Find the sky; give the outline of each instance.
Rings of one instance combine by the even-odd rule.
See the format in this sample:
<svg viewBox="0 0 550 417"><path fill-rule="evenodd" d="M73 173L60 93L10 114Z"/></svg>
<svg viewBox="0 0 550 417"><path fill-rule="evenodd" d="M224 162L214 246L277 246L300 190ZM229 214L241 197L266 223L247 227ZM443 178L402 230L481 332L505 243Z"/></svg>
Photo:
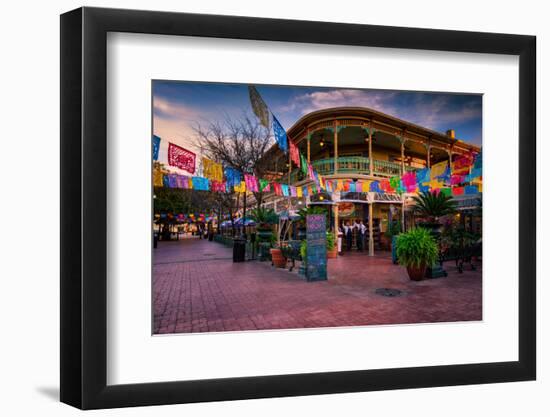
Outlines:
<svg viewBox="0 0 550 417"><path fill-rule="evenodd" d="M256 85L257 89L271 111L287 130L304 115L316 110L333 107L348 106L367 107L442 133L449 129L454 129L458 139L477 145L482 145L482 96L478 94L458 94L426 92L412 92L392 90L358 89L322 87L307 87ZM199 151L194 145L196 139L194 127L216 120L222 121L227 117L237 117L243 113L251 111L247 84L210 83L154 80L153 85L153 133L161 138L160 161L165 162L168 142L174 143L194 151Z"/></svg>

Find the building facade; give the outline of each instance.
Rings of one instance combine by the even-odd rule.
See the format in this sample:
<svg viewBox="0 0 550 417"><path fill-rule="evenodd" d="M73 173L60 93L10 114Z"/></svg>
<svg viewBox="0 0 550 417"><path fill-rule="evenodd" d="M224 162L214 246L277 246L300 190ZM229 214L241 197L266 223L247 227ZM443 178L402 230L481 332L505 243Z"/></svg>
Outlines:
<svg viewBox="0 0 550 417"><path fill-rule="evenodd" d="M443 134L368 108L350 107L341 107L315 111L304 116L287 131L288 137L292 140L318 173L326 180L339 180L355 182L378 180L398 176L404 173L432 166L443 161L448 161L451 168L454 161L467 154L477 153L482 150L478 147L464 142L455 137L453 129ZM402 228L406 228L412 214L409 208L412 195L405 193L401 194L365 192L338 191L316 194L310 197L282 197L271 194L265 197L263 205L274 209L278 212L285 210L295 210L305 206L317 205L326 207L332 229L337 230L346 222L363 221L368 229L367 251L372 255L375 249L381 247L384 233L394 220L399 220ZM288 156L275 145L268 153L268 157L273 163L270 174L282 182L294 185L306 185L312 181L298 168L294 168ZM469 210L480 200L478 196L467 196L458 206Z"/></svg>

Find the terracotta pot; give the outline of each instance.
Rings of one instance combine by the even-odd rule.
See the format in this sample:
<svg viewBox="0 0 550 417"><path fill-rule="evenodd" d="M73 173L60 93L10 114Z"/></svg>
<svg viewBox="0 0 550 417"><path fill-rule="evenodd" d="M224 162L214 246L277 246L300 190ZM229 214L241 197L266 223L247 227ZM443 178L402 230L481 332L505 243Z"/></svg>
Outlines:
<svg viewBox="0 0 550 417"><path fill-rule="evenodd" d="M337 258L337 248L335 244L335 247L331 250L327 250L327 259L332 259Z"/></svg>
<svg viewBox="0 0 550 417"><path fill-rule="evenodd" d="M271 248L270 251L272 260L272 264L276 267L280 268L284 268L286 266L287 260L282 253L281 249L275 248Z"/></svg>
<svg viewBox="0 0 550 417"><path fill-rule="evenodd" d="M419 281L424 279L426 271L426 266L424 265L420 267L407 266L407 271L410 279L415 281Z"/></svg>

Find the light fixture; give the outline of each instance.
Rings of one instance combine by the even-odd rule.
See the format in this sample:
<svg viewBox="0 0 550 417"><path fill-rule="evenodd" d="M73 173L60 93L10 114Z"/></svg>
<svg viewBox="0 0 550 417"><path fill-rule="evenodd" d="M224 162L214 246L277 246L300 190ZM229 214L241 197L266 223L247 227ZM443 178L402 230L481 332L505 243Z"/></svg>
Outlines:
<svg viewBox="0 0 550 417"><path fill-rule="evenodd" d="M324 199L325 198L321 195L319 198L320 201L323 201Z"/></svg>
<svg viewBox="0 0 550 417"><path fill-rule="evenodd" d="M323 147L325 143L324 142L323 136L321 136L319 144L321 148L322 147Z"/></svg>

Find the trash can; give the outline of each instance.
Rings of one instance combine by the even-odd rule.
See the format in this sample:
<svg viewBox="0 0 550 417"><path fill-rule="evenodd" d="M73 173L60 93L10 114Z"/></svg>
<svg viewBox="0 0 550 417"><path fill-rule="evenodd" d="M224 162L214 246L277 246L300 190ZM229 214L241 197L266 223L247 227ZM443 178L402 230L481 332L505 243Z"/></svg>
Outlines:
<svg viewBox="0 0 550 417"><path fill-rule="evenodd" d="M246 240L242 238L235 238L233 243L233 262L245 262Z"/></svg>

